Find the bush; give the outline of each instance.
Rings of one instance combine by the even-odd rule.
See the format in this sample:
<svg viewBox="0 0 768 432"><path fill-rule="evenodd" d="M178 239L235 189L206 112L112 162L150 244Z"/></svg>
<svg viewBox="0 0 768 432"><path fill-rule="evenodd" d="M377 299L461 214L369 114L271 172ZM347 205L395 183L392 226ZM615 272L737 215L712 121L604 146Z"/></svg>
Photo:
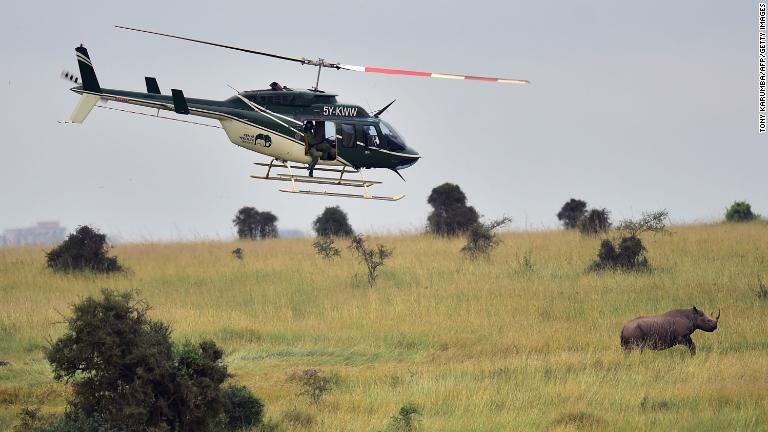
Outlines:
<svg viewBox="0 0 768 432"><path fill-rule="evenodd" d="M230 385L222 392L222 397L224 406L223 423L226 429L232 431L241 430L245 430L261 423L263 415L263 403L250 392L246 387L242 386Z"/></svg>
<svg viewBox="0 0 768 432"><path fill-rule="evenodd" d="M135 299L134 294L102 290L102 299L88 297L72 307L72 317L66 318L67 331L53 343L46 353L57 381L65 381L72 384L72 395L67 411L91 422L101 418L107 430L182 430L192 432L211 430L225 409L225 392L220 388L227 376L227 367L222 362L223 352L210 340L198 344L186 343L176 346L171 343L169 326L148 317L149 306L143 301Z"/></svg>
<svg viewBox="0 0 768 432"><path fill-rule="evenodd" d="M668 213L665 209L657 212L647 213L637 220L628 219L621 222L616 228L621 234L617 240L603 239L598 252L598 259L588 267L588 271L613 270L649 270L649 264L645 254L647 250L639 237L643 233L647 232L660 233L669 233L665 226L668 219Z"/></svg>
<svg viewBox="0 0 768 432"><path fill-rule="evenodd" d="M585 216L578 220L577 225L578 228L581 233L587 235L596 235L606 231L611 227L610 216L610 212L604 208L602 209L591 209Z"/></svg>
<svg viewBox="0 0 768 432"><path fill-rule="evenodd" d="M396 416L391 417L388 429L389 431L406 432L413 432L418 430L418 416L422 415L420 407L413 403L407 403L400 408Z"/></svg>
<svg viewBox="0 0 768 432"><path fill-rule="evenodd" d="M466 245L462 247L461 251L469 258L473 260L480 258L487 258L492 250L502 242L494 231L498 228L509 223L512 219L508 217L504 217L487 223L477 222L467 233L467 241Z"/></svg>
<svg viewBox="0 0 768 432"><path fill-rule="evenodd" d="M314 416L310 413L299 409L294 407L289 410L282 415L281 421L290 425L295 428L306 429L312 426L315 422Z"/></svg>
<svg viewBox="0 0 768 432"><path fill-rule="evenodd" d="M22 409L19 416L20 420L14 429L14 432L113 432L115 429L108 429L104 422L95 417L88 417L78 413L70 412L64 415L41 415L39 406L35 408L26 408Z"/></svg>
<svg viewBox="0 0 768 432"><path fill-rule="evenodd" d="M110 248L107 242L106 235L88 226L79 226L75 233L70 234L66 240L46 254L47 266L57 272L90 271L100 273L107 273L120 271L123 269L116 257L106 256Z"/></svg>
<svg viewBox="0 0 768 432"><path fill-rule="evenodd" d="M318 255L322 257L327 260L331 260L336 257L340 257L340 250L334 246L334 242L333 238L329 237L320 237L313 243L313 247Z"/></svg>
<svg viewBox="0 0 768 432"><path fill-rule="evenodd" d="M261 212L252 207L242 207L236 214L232 222L237 229L237 234L240 239L249 239L254 240L259 239L274 238L278 237L278 231L276 225L277 217L272 213L267 211Z"/></svg>
<svg viewBox="0 0 768 432"><path fill-rule="evenodd" d="M15 432L31 432L37 429L52 425L54 419L46 415L41 415L41 407L38 406L33 408L27 407L21 409L18 416L20 420L13 430Z"/></svg>
<svg viewBox="0 0 768 432"><path fill-rule="evenodd" d="M648 261L644 254L646 249L638 237L631 236L621 238L618 243L618 247L609 239L602 240L598 254L598 260L591 264L588 271L596 271L608 269L619 270L644 270L648 268Z"/></svg>
<svg viewBox="0 0 768 432"><path fill-rule="evenodd" d="M299 396L306 396L313 404L318 404L323 396L331 390L333 383L329 377L322 375L322 371L317 369L307 369L293 374L289 377L289 381L299 384L303 389L296 394Z"/></svg>
<svg viewBox="0 0 768 432"><path fill-rule="evenodd" d="M567 429L568 430L584 430L586 431L604 429L604 421L599 417L591 413L583 411L578 411L576 412L569 412L559 416L555 422L554 426Z"/></svg>
<svg viewBox="0 0 768 432"><path fill-rule="evenodd" d="M532 252L528 249L522 256L518 258L519 268L520 273L527 274L533 273L536 267L533 261Z"/></svg>
<svg viewBox="0 0 768 432"><path fill-rule="evenodd" d="M768 301L768 287L758 275L757 283L757 287L754 292L758 299L765 301Z"/></svg>
<svg viewBox="0 0 768 432"><path fill-rule="evenodd" d="M562 206L561 210L557 213L557 217L566 229L574 229L577 227L578 221L586 215L586 210L587 202L572 198Z"/></svg>
<svg viewBox="0 0 768 432"><path fill-rule="evenodd" d="M429 232L443 236L452 236L459 235L468 231L479 221L479 216L476 210L472 207L466 205L467 199L460 187L454 184L446 183L433 189L427 201L434 208L427 218L427 227Z"/></svg>
<svg viewBox="0 0 768 432"><path fill-rule="evenodd" d="M234 258L242 262L244 259L244 251L239 247L232 250L231 253Z"/></svg>
<svg viewBox="0 0 768 432"><path fill-rule="evenodd" d="M348 220L347 214L337 206L332 207L326 207L321 215L316 218L313 223L313 228L317 235L321 237L344 237L346 238L354 236L354 232Z"/></svg>
<svg viewBox="0 0 768 432"><path fill-rule="evenodd" d="M727 209L725 217L727 222L744 222L751 221L756 219L756 215L752 212L751 205L745 201L736 201Z"/></svg>
<svg viewBox="0 0 768 432"><path fill-rule="evenodd" d="M376 280L379 267L383 266L386 259L392 255L392 251L382 244L378 244L376 249L369 249L365 243L365 238L361 235L355 235L352 239L349 247L357 254L360 261L366 268L369 286L373 287Z"/></svg>

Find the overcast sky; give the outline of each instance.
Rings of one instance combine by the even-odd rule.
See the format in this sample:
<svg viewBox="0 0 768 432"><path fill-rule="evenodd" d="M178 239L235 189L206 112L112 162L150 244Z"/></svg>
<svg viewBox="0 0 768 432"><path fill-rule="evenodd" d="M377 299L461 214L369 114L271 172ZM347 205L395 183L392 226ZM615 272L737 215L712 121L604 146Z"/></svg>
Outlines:
<svg viewBox="0 0 768 432"><path fill-rule="evenodd" d="M487 217L512 216L515 228L537 229L557 226L556 211L571 197L585 199L591 206L608 208L617 219L665 207L677 223L717 220L734 200L748 200L756 212L768 215L768 136L757 134L757 4L749 1L645 2L570 1L566 2L477 1L456 5L444 2L395 1L352 3L348 1L234 2L65 2L15 1L4 4L0 20L0 59L0 229L31 225L40 220L59 220L69 228L88 223L127 240L161 240L233 237L231 218L245 204L277 214L279 228L310 231L311 221L328 205L341 205L357 230L382 232L420 229L430 209L425 200L433 187L447 181L459 184L478 211ZM163 91L180 87L188 97L224 99L232 95L226 84L242 89L264 88L275 80L292 87L309 88L314 82L315 70L292 63L115 29L116 23L294 56L326 59L351 64L530 79L533 85L522 86L333 71L324 71L320 88L339 94L340 101L376 108L398 99L385 115L424 158L403 172L405 184L390 171L368 172L368 177L385 181L378 194L407 194L397 203L289 195L277 191L278 184L253 180L254 162L269 159L231 144L223 131L96 109L83 125L63 125L78 99L59 75L62 69L77 71L73 47L86 44L103 87L144 91L143 76L156 76Z"/></svg>

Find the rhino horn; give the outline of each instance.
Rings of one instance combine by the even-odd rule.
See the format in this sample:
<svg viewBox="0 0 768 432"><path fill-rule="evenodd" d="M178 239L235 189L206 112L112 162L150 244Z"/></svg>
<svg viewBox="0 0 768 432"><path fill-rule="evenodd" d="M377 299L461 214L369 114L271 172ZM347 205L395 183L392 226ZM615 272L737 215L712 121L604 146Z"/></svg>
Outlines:
<svg viewBox="0 0 768 432"><path fill-rule="evenodd" d="M719 321L720 315L720 309L718 309L718 311L717 315L715 319L717 320L715 321Z"/></svg>

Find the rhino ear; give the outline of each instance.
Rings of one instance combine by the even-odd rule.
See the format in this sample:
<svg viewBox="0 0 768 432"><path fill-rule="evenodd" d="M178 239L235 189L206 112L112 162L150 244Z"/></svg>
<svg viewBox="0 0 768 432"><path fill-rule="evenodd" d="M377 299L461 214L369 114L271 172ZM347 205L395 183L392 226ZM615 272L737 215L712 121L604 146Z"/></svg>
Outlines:
<svg viewBox="0 0 768 432"><path fill-rule="evenodd" d="M701 313L700 312L695 305L692 308L693 312L697 314Z"/></svg>

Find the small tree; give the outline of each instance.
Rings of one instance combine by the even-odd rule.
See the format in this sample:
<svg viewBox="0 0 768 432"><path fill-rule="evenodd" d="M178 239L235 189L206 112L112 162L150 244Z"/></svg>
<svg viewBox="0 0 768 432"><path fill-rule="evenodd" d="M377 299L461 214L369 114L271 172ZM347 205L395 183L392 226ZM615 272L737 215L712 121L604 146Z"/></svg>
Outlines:
<svg viewBox="0 0 768 432"><path fill-rule="evenodd" d="M335 247L334 243L334 239L331 237L320 237L312 244L317 254L327 260L331 260L336 257L339 257L341 251Z"/></svg>
<svg viewBox="0 0 768 432"><path fill-rule="evenodd" d="M433 211L428 215L427 224L428 231L441 236L455 236L466 232L472 228L479 220L479 216L476 210L472 207L467 205L467 198L459 186L451 183L445 183L434 188L428 198L427 202L433 207Z"/></svg>
<svg viewBox="0 0 768 432"><path fill-rule="evenodd" d="M650 232L664 234L670 234L666 227L669 218L669 214L667 210L661 210L656 212L644 213L638 220L627 219L622 221L617 225L616 230L622 232L625 237L636 237L645 232Z"/></svg>
<svg viewBox="0 0 768 432"><path fill-rule="evenodd" d="M232 250L231 253L234 258L242 262L244 259L244 252L242 248L239 247Z"/></svg>
<svg viewBox="0 0 768 432"><path fill-rule="evenodd" d="M754 292L758 299L763 300L768 300L768 285L767 287L760 276L758 276L757 281L757 287Z"/></svg>
<svg viewBox="0 0 768 432"><path fill-rule="evenodd" d="M313 228L317 235L321 237L352 237L354 234L353 230L348 220L347 214L338 206L326 207L322 213L313 221Z"/></svg>
<svg viewBox="0 0 768 432"><path fill-rule="evenodd" d="M363 265L365 265L367 272L369 286L373 287L378 276L377 272L379 268L384 265L385 260L392 255L392 250L387 248L382 244L378 244L376 249L370 249L368 248L362 235L354 235L349 246L357 255Z"/></svg>
<svg viewBox="0 0 768 432"><path fill-rule="evenodd" d="M467 241L466 245L462 247L461 251L469 258L473 260L480 258L487 258L492 250L499 245L501 241L495 232L496 229L505 225L512 221L510 217L504 217L487 223L477 222L467 233Z"/></svg>
<svg viewBox="0 0 768 432"><path fill-rule="evenodd" d="M744 201L735 202L727 209L725 217L727 222L744 222L753 220L757 217L752 211L751 206L748 202Z"/></svg>
<svg viewBox="0 0 768 432"><path fill-rule="evenodd" d="M577 199L572 198L563 205L557 216L558 220L560 220L566 229L575 229L579 220L583 218L586 214L587 202Z"/></svg>
<svg viewBox="0 0 768 432"><path fill-rule="evenodd" d="M237 229L237 234L240 239L249 239L254 240L258 239L275 238L279 235L276 225L278 218L272 213L267 211L261 212L252 207L242 207L236 214L232 222Z"/></svg>
<svg viewBox="0 0 768 432"><path fill-rule="evenodd" d="M582 234L589 235L596 235L602 232L607 232L611 225L610 218L610 212L604 208L602 209L592 209L587 212L586 215L579 219L577 223L577 227Z"/></svg>
<svg viewBox="0 0 768 432"><path fill-rule="evenodd" d="M331 390L333 383L331 378L323 375L321 370L315 369L306 369L296 373L292 374L289 379L294 382L298 383L303 389L297 393L297 396L305 396L314 404L318 404L323 396Z"/></svg>
<svg viewBox="0 0 768 432"><path fill-rule="evenodd" d="M620 222L616 229L620 234L617 240L603 239L598 252L598 259L588 267L588 271L611 270L646 270L650 267L645 253L647 250L639 237L643 233L648 232L669 234L666 225L669 213L665 210L655 212L645 213L637 220L628 219Z"/></svg>
<svg viewBox="0 0 768 432"><path fill-rule="evenodd" d="M107 242L106 235L86 225L78 227L75 233L70 234L66 240L46 254L47 266L57 272L90 271L101 273L107 273L121 271L122 267L118 262L116 257L106 256L110 248Z"/></svg>
<svg viewBox="0 0 768 432"><path fill-rule="evenodd" d="M421 410L418 405L411 403L407 403L400 408L396 416L391 417L388 431L397 432L413 432L417 431L419 426L418 417L422 415Z"/></svg>

